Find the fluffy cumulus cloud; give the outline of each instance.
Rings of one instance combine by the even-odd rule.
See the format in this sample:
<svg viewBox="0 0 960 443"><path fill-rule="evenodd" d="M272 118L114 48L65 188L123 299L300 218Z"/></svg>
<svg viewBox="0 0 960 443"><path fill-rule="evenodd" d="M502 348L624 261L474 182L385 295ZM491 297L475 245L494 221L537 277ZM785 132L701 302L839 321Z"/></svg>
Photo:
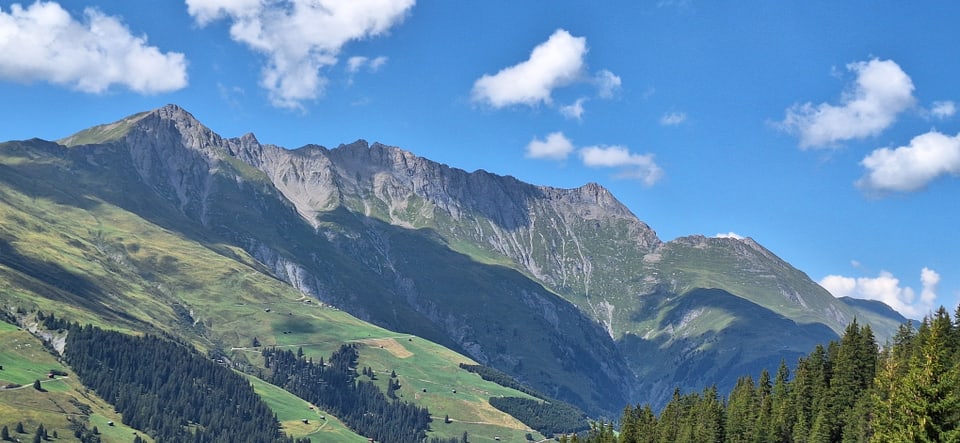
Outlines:
<svg viewBox="0 0 960 443"><path fill-rule="evenodd" d="M583 164L593 168L618 168L615 178L637 180L649 187L657 183L664 175L663 170L656 163L653 154L637 154L630 151L627 147L596 145L579 148L561 132L553 132L543 139L534 138L526 147L526 157L536 159L543 159L560 161L567 159L570 154L577 152Z"/></svg>
<svg viewBox="0 0 960 443"><path fill-rule="evenodd" d="M320 72L336 64L343 46L351 41L382 35L405 18L408 12L414 5L415 0L278 0L272 1L250 0L186 0L188 11L201 26L219 19L231 20L230 34L232 39L246 45L265 56L267 61L262 70L261 86L267 89L273 105L286 108L301 108L303 101L316 99L321 95L328 80ZM354 61L356 70L365 65L372 68L375 60Z"/></svg>
<svg viewBox="0 0 960 443"><path fill-rule="evenodd" d="M862 277L858 278L835 275L828 276L819 281L821 285L837 298L845 296L862 299L877 300L885 303L908 318L919 319L931 312L935 305L937 296L937 286L941 277L937 272L926 267L921 270L920 280L922 287L919 294L912 288L901 286L900 280L888 272L881 272L876 278Z"/></svg>
<svg viewBox="0 0 960 443"><path fill-rule="evenodd" d="M156 47L148 45L146 36L135 36L118 18L106 15L95 8L86 8L81 19L75 19L56 2L38 2L25 8L19 4L12 4L9 13L0 8L0 78L19 82L44 81L89 93L101 93L117 85L142 94L150 94L174 91L187 86L186 60L183 54L174 52L163 53Z"/></svg>
<svg viewBox="0 0 960 443"><path fill-rule="evenodd" d="M860 187L871 191L888 192L909 192L921 189L937 178L944 175L960 175L960 135L950 136L934 131L914 137L908 145L895 148L883 148L875 150L862 160L861 164L866 168L867 172L856 184Z"/></svg>
<svg viewBox="0 0 960 443"><path fill-rule="evenodd" d="M639 180L646 186L651 186L658 182L664 175L663 170L656 164L653 154L638 154L630 152L625 146L591 146L583 148L579 151L580 157L585 165L591 167L601 167L618 168L619 172L614 176L618 178Z"/></svg>
<svg viewBox="0 0 960 443"><path fill-rule="evenodd" d="M581 76L584 65L584 57L587 51L586 41L585 37L575 37L565 30L557 29L547 41L535 47L526 61L503 69L492 75L484 75L474 83L472 97L475 102L487 104L495 108L500 108L512 105L525 105L534 106L541 103L548 104L552 102L551 93L556 88L573 83Z"/></svg>
<svg viewBox="0 0 960 443"><path fill-rule="evenodd" d="M687 120L687 115L682 112L673 111L665 114L660 118L660 124L664 126L674 126L679 125L683 123Z"/></svg>
<svg viewBox="0 0 960 443"><path fill-rule="evenodd" d="M553 132L542 140L535 138L527 145L526 154L528 158L540 159L561 160L566 159L575 148L572 142L561 132Z"/></svg>
<svg viewBox="0 0 960 443"><path fill-rule="evenodd" d="M786 111L786 118L779 124L782 129L799 136L801 148L813 148L834 146L839 142L877 135L892 124L900 113L913 106L916 100L913 95L914 87L912 80L894 61L874 59L869 61L858 62L847 65L847 69L857 75L856 82L843 94L839 105L824 103L816 105L808 103L794 105Z"/></svg>
<svg viewBox="0 0 960 443"><path fill-rule="evenodd" d="M929 112L934 117L939 119L943 119L948 118L956 114L956 104L952 101L938 101L934 102Z"/></svg>

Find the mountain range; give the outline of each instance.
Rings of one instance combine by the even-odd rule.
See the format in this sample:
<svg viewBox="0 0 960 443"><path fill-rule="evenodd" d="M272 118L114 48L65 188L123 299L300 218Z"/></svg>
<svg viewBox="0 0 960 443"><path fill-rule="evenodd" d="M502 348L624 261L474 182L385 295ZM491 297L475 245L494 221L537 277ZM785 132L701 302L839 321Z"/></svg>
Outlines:
<svg viewBox="0 0 960 443"><path fill-rule="evenodd" d="M578 406L591 415L613 417L627 403L665 404L676 387L689 392L713 384L728 392L740 375L775 369L782 359L791 365L817 345L836 338L853 319L870 324L881 343L906 319L880 303L834 297L804 274L750 238L710 238L696 235L665 241L602 186L591 183L572 190L533 185L485 171L468 172L422 158L399 148L361 140L332 149L313 144L293 149L260 143L253 134L224 139L175 104L82 131L56 142L37 139L0 143L0 302L68 313L68 317L129 331L161 332L179 337L212 354L254 366L263 363L242 350L254 336L267 343L296 343L295 337L359 320L396 333L429 340L508 374L537 391ZM264 317L265 306L293 287L301 296L286 317ZM300 317L305 301L339 310L318 322Z"/></svg>

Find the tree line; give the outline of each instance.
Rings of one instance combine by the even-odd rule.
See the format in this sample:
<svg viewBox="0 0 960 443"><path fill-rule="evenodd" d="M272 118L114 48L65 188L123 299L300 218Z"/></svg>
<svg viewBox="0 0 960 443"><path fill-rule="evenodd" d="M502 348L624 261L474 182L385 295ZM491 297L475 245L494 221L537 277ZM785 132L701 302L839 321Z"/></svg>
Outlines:
<svg viewBox="0 0 960 443"><path fill-rule="evenodd" d="M481 365L475 365L460 363L460 368L479 375L484 380L528 394L543 401L517 397L494 397L489 399L489 403L496 408L512 416L543 435L550 436L563 433L574 433L586 430L590 427L586 414L576 407L568 403L553 399L540 392L525 386L508 374L493 368Z"/></svg>
<svg viewBox="0 0 960 443"><path fill-rule="evenodd" d="M800 359L792 372L783 361L773 377L765 369L756 381L752 376L741 377L727 397L722 399L714 386L699 393L682 393L675 389L672 399L658 415L649 405L626 406L620 420L620 433L615 432L613 423L595 422L586 434L561 437L560 442L613 443L709 442L845 443L888 442L960 442L960 307L953 317L942 307L915 326L911 323L903 324L894 338L880 349L869 326L852 322L839 340L817 347L808 355Z"/></svg>
<svg viewBox="0 0 960 443"><path fill-rule="evenodd" d="M371 381L357 380L356 371L358 352L355 344L345 344L333 353L325 363L322 358L316 363L310 358L304 358L300 349L296 354L288 350L279 350L275 348L263 349L263 355L268 371L262 378L335 415L355 432L383 443L412 443L424 441L431 421L428 409L405 401L391 400ZM394 384L391 376L391 386L399 386Z"/></svg>
<svg viewBox="0 0 960 443"><path fill-rule="evenodd" d="M574 433L586 430L590 428L586 415L574 406L561 402L550 402L518 397L493 397L489 399L490 405L512 416L533 429L548 437L558 434L567 433Z"/></svg>
<svg viewBox="0 0 960 443"><path fill-rule="evenodd" d="M70 324L66 339L65 358L82 382L115 408L122 416L123 423L145 432L159 442L191 442L204 443L227 442L309 442L309 439L295 439L281 434L276 416L254 391L250 383L242 376L201 355L191 348L152 335L132 336L87 325ZM48 322L53 327L63 327L62 322Z"/></svg>
<svg viewBox="0 0 960 443"><path fill-rule="evenodd" d="M522 384L510 375L496 369L481 365L475 365L460 363L459 367L469 372L478 374L483 380L490 381L504 387L510 388L527 394L540 399L550 401L549 397L542 393L526 386Z"/></svg>

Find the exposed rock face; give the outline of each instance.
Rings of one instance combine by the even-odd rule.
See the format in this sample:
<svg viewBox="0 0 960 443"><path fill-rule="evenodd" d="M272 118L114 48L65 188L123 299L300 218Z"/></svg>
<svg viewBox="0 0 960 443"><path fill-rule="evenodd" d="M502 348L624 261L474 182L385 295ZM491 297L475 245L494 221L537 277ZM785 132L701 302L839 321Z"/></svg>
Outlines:
<svg viewBox="0 0 960 443"><path fill-rule="evenodd" d="M395 147L359 141L333 149L310 145L294 150L261 143L251 134L224 140L174 105L70 137L74 142L101 135L104 142L127 149L139 177L189 219L240 246L297 289L388 328L414 333L466 352L479 361L505 371L543 391L598 413L616 413L626 402L665 402L676 385L691 391L716 382L723 391L734 385L728 374L751 373L809 351L806 347L830 337L856 315L854 308L836 300L806 276L751 239L722 239L691 236L665 243L602 186L593 183L571 190L532 185L484 171L468 172L431 161Z"/></svg>

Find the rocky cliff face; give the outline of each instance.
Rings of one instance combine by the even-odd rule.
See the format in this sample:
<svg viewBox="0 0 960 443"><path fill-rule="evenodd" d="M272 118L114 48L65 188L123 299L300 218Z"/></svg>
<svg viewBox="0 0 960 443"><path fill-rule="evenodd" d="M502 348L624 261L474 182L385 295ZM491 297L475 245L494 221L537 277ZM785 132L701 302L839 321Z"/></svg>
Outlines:
<svg viewBox="0 0 960 443"><path fill-rule="evenodd" d="M461 350L544 391L598 413L615 412L626 402L664 402L676 385L691 391L716 382L722 390L733 386L733 378L808 352L812 344L830 338L856 314L854 308L838 301L796 269L750 239L714 239L694 236L663 243L652 230L597 183L569 190L532 185L484 171L468 172L427 160L398 148L359 141L332 149L311 145L292 150L261 143L251 134L224 140L177 106L170 106L77 134L69 143L105 143L125 149L143 182L203 228L242 247L297 289L390 329L414 333Z"/></svg>

